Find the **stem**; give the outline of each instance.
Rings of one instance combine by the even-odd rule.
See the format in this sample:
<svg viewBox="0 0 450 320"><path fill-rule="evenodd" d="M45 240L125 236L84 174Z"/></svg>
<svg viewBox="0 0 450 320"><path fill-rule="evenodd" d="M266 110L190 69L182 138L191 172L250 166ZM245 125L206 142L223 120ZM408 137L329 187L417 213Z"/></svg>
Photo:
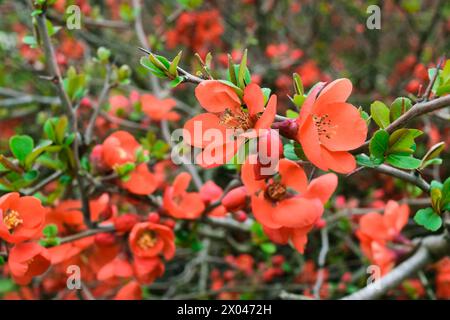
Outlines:
<svg viewBox="0 0 450 320"><path fill-rule="evenodd" d="M89 146L92 141L92 137L95 126L96 120L98 116L100 113L102 105L104 104L108 94L111 88L112 87L110 83L111 73L111 66L107 64L107 74L104 82L103 87L93 113L90 119L86 130L85 137L85 144Z"/></svg>
<svg viewBox="0 0 450 320"><path fill-rule="evenodd" d="M80 138L78 132L77 116L70 100L64 88L61 73L57 63L54 49L48 32L45 13L42 13L36 16L37 26L42 41L46 59L47 70L53 83L55 84L62 105L69 120L71 132L75 133L75 138L72 145L75 161L75 165L74 172L76 180L77 180L82 203L84 223L89 227L92 227L92 223L90 217L89 199L87 197L85 193L84 183L79 171L81 170L78 148Z"/></svg>

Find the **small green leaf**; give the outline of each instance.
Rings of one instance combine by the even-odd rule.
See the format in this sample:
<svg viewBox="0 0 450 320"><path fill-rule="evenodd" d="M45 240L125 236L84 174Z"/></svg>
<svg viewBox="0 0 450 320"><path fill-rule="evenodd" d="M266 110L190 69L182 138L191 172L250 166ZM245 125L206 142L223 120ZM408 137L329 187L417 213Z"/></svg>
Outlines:
<svg viewBox="0 0 450 320"><path fill-rule="evenodd" d="M289 109L286 112L286 117L291 118L289 119L294 119L298 118L299 114L299 113L293 110Z"/></svg>
<svg viewBox="0 0 450 320"><path fill-rule="evenodd" d="M388 107L383 103L379 101L376 101L371 104L371 108L370 109L372 118L380 128L385 129L390 123L390 111Z"/></svg>
<svg viewBox="0 0 450 320"><path fill-rule="evenodd" d="M428 208L418 210L414 217L414 220L417 224L422 226L428 230L432 231L436 231L441 227L442 223L442 219L437 213L436 214L432 208L428 207Z"/></svg>
<svg viewBox="0 0 450 320"><path fill-rule="evenodd" d="M385 154L388 148L389 137L389 133L384 130L378 130L373 136L369 144L369 149L371 154L375 159L384 160Z"/></svg>
<svg viewBox="0 0 450 320"><path fill-rule="evenodd" d="M302 81L300 75L296 73L294 73L293 76L294 86L294 90L297 95L299 95L303 96L304 92L304 89Z"/></svg>
<svg viewBox="0 0 450 320"><path fill-rule="evenodd" d="M374 160L376 159L371 158L364 154L358 154L360 155L356 155L355 159L356 159L357 164L361 166L373 168L376 167L381 164L384 160L384 158L381 162L378 160Z"/></svg>
<svg viewBox="0 0 450 320"><path fill-rule="evenodd" d="M413 158L414 157L398 154L389 154L386 159L387 163L388 163L395 167L403 169L415 169L419 167L421 162L419 159Z"/></svg>
<svg viewBox="0 0 450 320"><path fill-rule="evenodd" d="M415 138L416 138L424 133L420 130L414 129L409 129L403 128L397 130L390 135L389 142L389 146L388 153L408 153L412 154L414 152L415 144Z"/></svg>
<svg viewBox="0 0 450 320"><path fill-rule="evenodd" d="M245 50L239 66L238 77L238 86L242 89L244 89L245 85L245 84L244 80L246 71L248 71L247 66L247 54L248 52L246 48Z"/></svg>
<svg viewBox="0 0 450 320"><path fill-rule="evenodd" d="M261 250L265 253L271 255L275 253L276 253L277 249L276 245L270 242L265 242L267 243L262 243L260 246Z"/></svg>
<svg viewBox="0 0 450 320"><path fill-rule="evenodd" d="M434 163L429 162L437 158L444 149L445 147L445 143L443 142L439 142L431 147L427 152L422 159L421 168L422 169L426 167L427 165L432 164Z"/></svg>
<svg viewBox="0 0 450 320"><path fill-rule="evenodd" d="M391 105L390 110L390 119L392 123L394 121L406 112L412 107L412 103L410 99L404 97L400 97L396 99L395 99Z"/></svg>
<svg viewBox="0 0 450 320"><path fill-rule="evenodd" d="M178 54L172 61L169 68L169 73L175 77L179 76L178 75L177 67L181 58L182 52L181 50Z"/></svg>
<svg viewBox="0 0 450 320"><path fill-rule="evenodd" d="M48 238L52 238L57 236L58 232L58 228L57 225L53 224L47 224L43 230L43 235Z"/></svg>
<svg viewBox="0 0 450 320"><path fill-rule="evenodd" d="M27 155L31 153L34 147L34 143L32 138L30 136L24 135L16 135L12 137L11 137L9 141L9 145L12 153L18 159L21 164L23 164L27 156Z"/></svg>

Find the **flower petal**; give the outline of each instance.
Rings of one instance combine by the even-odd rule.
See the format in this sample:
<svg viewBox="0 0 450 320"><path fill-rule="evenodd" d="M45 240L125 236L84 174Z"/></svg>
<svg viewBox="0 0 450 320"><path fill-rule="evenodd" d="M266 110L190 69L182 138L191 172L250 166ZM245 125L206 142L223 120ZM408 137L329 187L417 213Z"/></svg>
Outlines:
<svg viewBox="0 0 450 320"><path fill-rule="evenodd" d="M243 99L248 108L249 114L252 116L256 115L256 114L264 111L264 96L260 87L255 83L250 83L245 89Z"/></svg>
<svg viewBox="0 0 450 320"><path fill-rule="evenodd" d="M216 113L223 112L226 108L233 110L240 107L241 103L240 99L231 87L224 84L219 81L215 80L205 80L198 85L195 90L195 94L201 106L207 111Z"/></svg>

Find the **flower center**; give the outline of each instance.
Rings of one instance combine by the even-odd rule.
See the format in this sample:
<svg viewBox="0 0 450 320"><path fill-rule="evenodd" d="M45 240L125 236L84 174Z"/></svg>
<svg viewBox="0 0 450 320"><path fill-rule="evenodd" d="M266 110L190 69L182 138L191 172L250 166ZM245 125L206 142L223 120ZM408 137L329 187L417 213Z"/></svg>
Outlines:
<svg viewBox="0 0 450 320"><path fill-rule="evenodd" d="M137 242L138 246L142 249L146 250L153 247L156 243L157 240L156 239L154 236L153 232L149 231L144 231L140 236Z"/></svg>
<svg viewBox="0 0 450 320"><path fill-rule="evenodd" d="M18 212L14 210L8 210L3 218L3 222L9 231L11 231L23 223L23 220Z"/></svg>
<svg viewBox="0 0 450 320"><path fill-rule="evenodd" d="M234 113L229 109L227 109L221 114L220 119L220 124L221 124L228 128L233 129L241 129L245 131L250 129L254 127L254 120L250 116L249 114L245 112L239 113Z"/></svg>
<svg viewBox="0 0 450 320"><path fill-rule="evenodd" d="M330 119L329 118L328 114L326 114L321 116L313 115L313 119L314 123L317 128L319 137L323 137L329 139L336 133L335 128L338 126L333 126Z"/></svg>
<svg viewBox="0 0 450 320"><path fill-rule="evenodd" d="M287 190L285 186L279 182L271 182L267 187L265 191L265 197L270 200L275 202L283 200L287 195Z"/></svg>

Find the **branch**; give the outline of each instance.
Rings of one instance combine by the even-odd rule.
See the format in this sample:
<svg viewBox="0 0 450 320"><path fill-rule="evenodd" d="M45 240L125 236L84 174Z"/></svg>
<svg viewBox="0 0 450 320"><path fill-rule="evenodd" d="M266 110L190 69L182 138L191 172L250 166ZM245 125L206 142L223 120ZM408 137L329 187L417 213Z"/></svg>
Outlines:
<svg viewBox="0 0 450 320"><path fill-rule="evenodd" d="M71 132L75 133L75 138L72 145L75 161L75 166L74 170L75 178L78 184L82 205L83 218L88 227L92 227L92 223L90 217L90 213L89 200L85 193L84 183L79 171L81 167L80 164L78 147L79 145L79 136L78 131L77 116L75 111L64 87L60 70L58 66L53 46L48 32L45 13L42 13L36 16L37 26L42 41L46 59L47 70L53 83L56 85L57 91L62 105L69 120Z"/></svg>
<svg viewBox="0 0 450 320"><path fill-rule="evenodd" d="M379 298L391 289L395 288L399 285L406 279L420 270L431 262L439 259L450 253L450 243L448 238L444 235L434 236L435 235L426 237L422 240L416 252L409 258L383 277L377 281L368 285L362 289L350 295L343 298L345 300L369 300Z"/></svg>
<svg viewBox="0 0 450 320"><path fill-rule="evenodd" d="M95 229L89 229L85 231L68 236L60 239L60 244L62 244L75 241L81 239L95 235L99 233L111 232L115 231L115 229L113 225L108 225L106 226L101 226Z"/></svg>
<svg viewBox="0 0 450 320"><path fill-rule="evenodd" d="M413 184L418 187L424 191L428 193L430 190L430 185L423 179L420 176L400 170L385 164L382 164L376 167L370 168L376 171L382 173L395 177ZM354 173L359 172L368 167L359 167Z"/></svg>
<svg viewBox="0 0 450 320"><path fill-rule="evenodd" d="M103 87L96 105L90 119L86 130L85 137L85 144L89 146L92 140L92 137L95 126L96 120L98 116L100 113L102 105L104 104L109 92L112 87L110 83L111 73L111 66L107 64L107 73L104 82Z"/></svg>

